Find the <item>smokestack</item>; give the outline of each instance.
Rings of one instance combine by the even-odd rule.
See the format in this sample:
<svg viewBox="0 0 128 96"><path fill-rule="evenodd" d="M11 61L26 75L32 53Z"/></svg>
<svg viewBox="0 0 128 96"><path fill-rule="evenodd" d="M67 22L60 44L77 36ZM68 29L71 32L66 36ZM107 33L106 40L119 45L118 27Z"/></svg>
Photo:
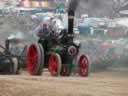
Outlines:
<svg viewBox="0 0 128 96"><path fill-rule="evenodd" d="M69 1L68 10L68 32L69 34L73 34L74 20L75 12L78 6L79 1L77 0L71 0Z"/></svg>
<svg viewBox="0 0 128 96"><path fill-rule="evenodd" d="M68 32L69 34L73 34L74 21L74 17L75 13L73 10L68 10Z"/></svg>

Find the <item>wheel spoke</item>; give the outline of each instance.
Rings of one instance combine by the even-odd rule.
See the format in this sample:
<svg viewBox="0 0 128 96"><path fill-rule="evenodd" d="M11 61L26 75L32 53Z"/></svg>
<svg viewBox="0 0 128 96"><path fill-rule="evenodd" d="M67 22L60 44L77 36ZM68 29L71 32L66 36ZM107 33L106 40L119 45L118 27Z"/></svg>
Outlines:
<svg viewBox="0 0 128 96"><path fill-rule="evenodd" d="M49 70L52 76L57 76L59 71L58 72L60 64L59 63L59 59L57 55L58 54L52 54L49 60Z"/></svg>
<svg viewBox="0 0 128 96"><path fill-rule="evenodd" d="M82 55L79 60L79 75L81 76L85 76L86 75L88 71L87 72L88 68L88 60L86 56Z"/></svg>
<svg viewBox="0 0 128 96"><path fill-rule="evenodd" d="M28 57L27 62L29 73L33 75L34 74L37 67L38 61L38 53L37 49L35 45L31 45L28 51L27 59Z"/></svg>

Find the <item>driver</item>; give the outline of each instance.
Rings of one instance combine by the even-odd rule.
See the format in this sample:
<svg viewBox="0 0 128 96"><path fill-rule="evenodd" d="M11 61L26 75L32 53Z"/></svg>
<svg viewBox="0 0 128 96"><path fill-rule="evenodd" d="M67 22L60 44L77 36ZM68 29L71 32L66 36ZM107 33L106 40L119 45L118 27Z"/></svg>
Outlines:
<svg viewBox="0 0 128 96"><path fill-rule="evenodd" d="M38 30L38 35L40 38L44 38L48 37L48 36L50 32L49 28L48 27L47 23L43 23L40 27L39 32Z"/></svg>

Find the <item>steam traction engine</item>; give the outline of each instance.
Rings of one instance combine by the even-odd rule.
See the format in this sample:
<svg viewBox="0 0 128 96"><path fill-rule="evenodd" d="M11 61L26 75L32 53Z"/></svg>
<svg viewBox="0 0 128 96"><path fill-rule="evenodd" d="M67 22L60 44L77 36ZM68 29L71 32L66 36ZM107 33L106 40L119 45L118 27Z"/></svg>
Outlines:
<svg viewBox="0 0 128 96"><path fill-rule="evenodd" d="M31 75L41 75L44 67L46 68L47 67L50 72L52 76L59 76L57 75L66 76L70 76L72 72L73 69L77 69L77 73L78 72L80 76L88 76L89 70L89 61L87 56L83 54L82 53L79 57L79 53L80 45L75 44L74 41L73 25L74 21L74 11L70 10L69 12L68 10L68 30L62 30L59 36L55 36L55 35L51 33L45 38L40 38L38 42L39 43L34 43L29 46L27 54L27 66L28 70Z"/></svg>
<svg viewBox="0 0 128 96"><path fill-rule="evenodd" d="M7 39L5 42L5 47L1 45L0 46L0 73L3 74L18 74L19 72L20 67L19 62L19 58L20 56L15 55L11 53L10 48L10 43L14 41L12 40Z"/></svg>

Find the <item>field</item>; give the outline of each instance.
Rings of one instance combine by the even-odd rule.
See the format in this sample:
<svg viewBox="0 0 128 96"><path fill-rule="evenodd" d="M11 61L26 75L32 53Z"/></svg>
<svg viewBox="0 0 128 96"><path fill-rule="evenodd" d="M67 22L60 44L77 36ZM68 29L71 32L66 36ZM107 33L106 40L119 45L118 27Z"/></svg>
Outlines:
<svg viewBox="0 0 128 96"><path fill-rule="evenodd" d="M0 75L0 96L128 96L128 67L124 69L110 69L103 72L101 72L91 73L89 77L85 78L79 77L80 76L62 77L51 77L48 72L46 72L41 76L31 76L25 71L21 72L21 74L19 75L14 75L8 76L10 75ZM20 20L18 17L15 21L14 19L16 19L13 17L9 18L7 17L3 19L3 18L4 17L0 18L0 30L1 28L0 35L0 42L1 44L5 42L3 42L9 35L10 34L14 32L29 32L27 31L32 28L31 27L30 25L29 27L24 24L29 21L27 18L27 20L23 18ZM24 20L25 22L20 22Z"/></svg>
<svg viewBox="0 0 128 96"><path fill-rule="evenodd" d="M41 77L35 76L36 77L31 76L30 77L26 71L21 74L17 76L0 75L0 96L128 96L128 75L127 73L128 71L114 70L115 71L108 70L110 71L97 73L92 73L89 77L85 78L80 77L76 76L66 77L51 77L48 72L44 73Z"/></svg>

